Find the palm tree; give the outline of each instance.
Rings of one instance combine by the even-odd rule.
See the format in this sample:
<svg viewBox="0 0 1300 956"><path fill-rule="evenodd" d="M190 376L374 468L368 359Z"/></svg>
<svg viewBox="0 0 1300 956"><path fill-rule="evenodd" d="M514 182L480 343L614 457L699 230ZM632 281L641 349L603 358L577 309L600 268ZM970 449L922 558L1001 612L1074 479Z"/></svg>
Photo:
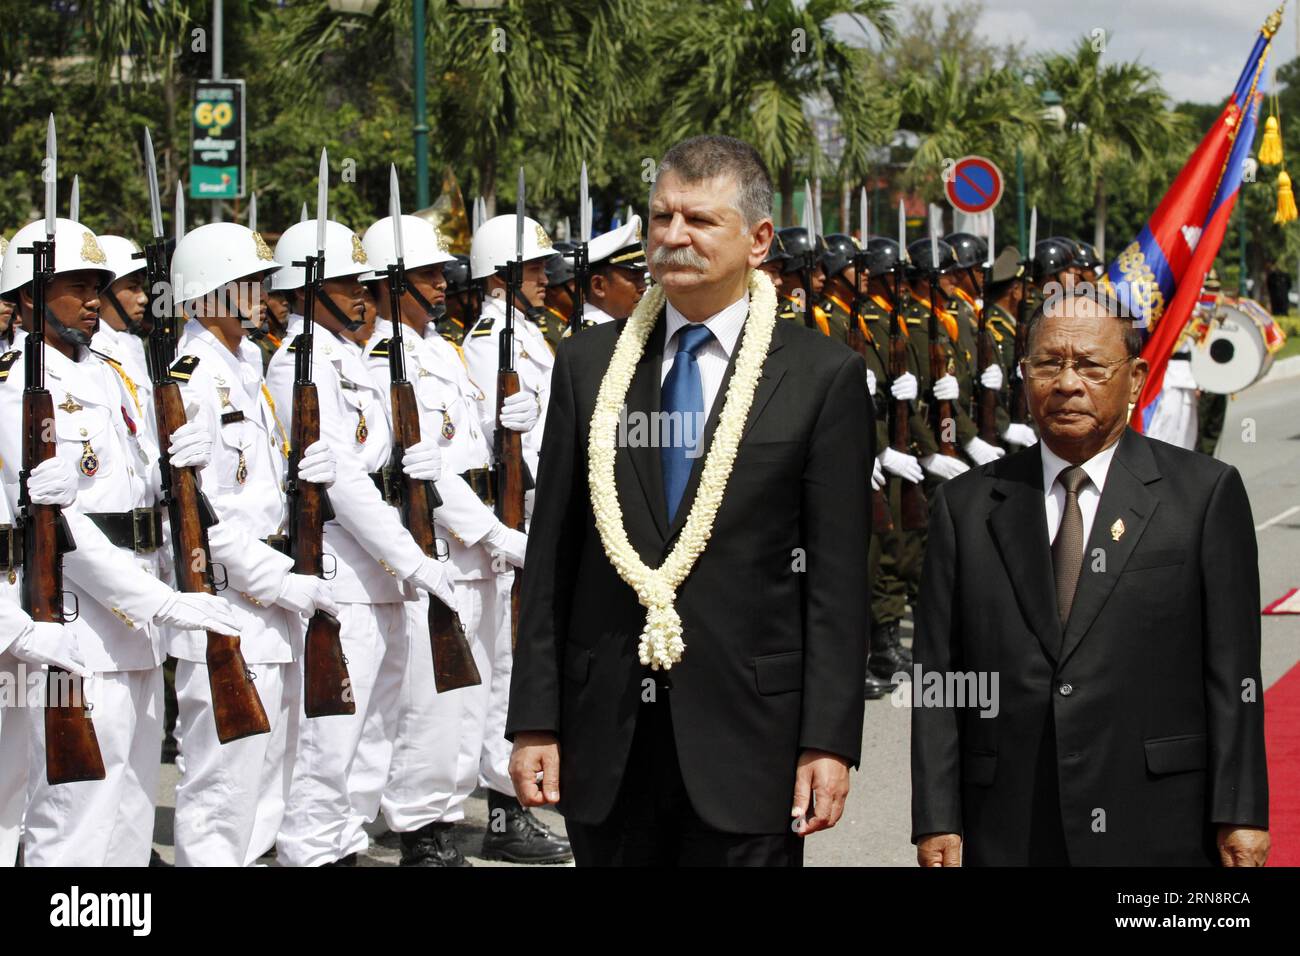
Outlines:
<svg viewBox="0 0 1300 956"><path fill-rule="evenodd" d="M914 134L920 139L903 176L909 185L925 187L931 199L939 199L943 172L951 161L972 153L987 155L1009 168L1017 145L1035 141L1041 133L1038 102L1010 68L989 69L968 79L956 55L943 54L934 73L912 73L905 76L896 90L899 128Z"/></svg>
<svg viewBox="0 0 1300 956"><path fill-rule="evenodd" d="M809 0L805 5L789 0L719 0L687 10L679 7L663 22L653 41L657 59L666 65L659 84L673 96L663 115L666 136L719 131L751 140L778 178L784 225L793 224L793 197L796 163L807 156L813 173L821 157L805 105L816 98L843 105L864 95L859 81L865 70L865 49L845 42L837 35L835 18L847 17L866 32L887 41L893 35L892 0ZM841 126L847 135L867 137L872 128L858 112ZM861 151L856 139L846 144L846 153Z"/></svg>
<svg viewBox="0 0 1300 956"><path fill-rule="evenodd" d="M1094 244L1104 257L1107 210L1106 173L1117 162L1148 166L1185 133L1186 118L1170 110L1156 71L1136 62L1104 63L1091 38L1082 38L1071 53L1044 56L1039 63L1042 79L1061 96L1065 116L1058 153L1067 159L1065 172L1086 188L1094 199Z"/></svg>

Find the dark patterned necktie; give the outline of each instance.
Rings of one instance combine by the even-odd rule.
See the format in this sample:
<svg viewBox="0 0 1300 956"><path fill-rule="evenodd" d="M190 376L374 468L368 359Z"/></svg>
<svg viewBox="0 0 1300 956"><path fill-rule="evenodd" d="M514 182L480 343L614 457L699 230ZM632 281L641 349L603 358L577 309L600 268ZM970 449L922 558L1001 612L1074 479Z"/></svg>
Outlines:
<svg viewBox="0 0 1300 956"><path fill-rule="evenodd" d="M1060 622L1063 630L1069 617L1081 569L1085 544L1082 514L1077 495L1089 477L1082 467L1072 465L1060 473L1058 480L1067 493L1061 523L1055 540L1052 545L1052 552L1056 592Z"/></svg>

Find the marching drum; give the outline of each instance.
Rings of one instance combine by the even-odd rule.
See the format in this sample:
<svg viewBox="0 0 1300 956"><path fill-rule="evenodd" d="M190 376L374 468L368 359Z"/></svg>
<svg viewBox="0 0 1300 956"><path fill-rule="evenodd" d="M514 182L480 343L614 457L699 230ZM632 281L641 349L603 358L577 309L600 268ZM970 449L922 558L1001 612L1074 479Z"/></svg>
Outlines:
<svg viewBox="0 0 1300 956"><path fill-rule="evenodd" d="M1209 332L1193 344L1191 355L1191 371L1198 388L1205 392L1227 394L1238 392L1260 380L1271 367L1274 353L1282 346L1285 336L1265 309L1253 300L1224 297L1216 307L1210 304L1201 320L1209 323Z"/></svg>

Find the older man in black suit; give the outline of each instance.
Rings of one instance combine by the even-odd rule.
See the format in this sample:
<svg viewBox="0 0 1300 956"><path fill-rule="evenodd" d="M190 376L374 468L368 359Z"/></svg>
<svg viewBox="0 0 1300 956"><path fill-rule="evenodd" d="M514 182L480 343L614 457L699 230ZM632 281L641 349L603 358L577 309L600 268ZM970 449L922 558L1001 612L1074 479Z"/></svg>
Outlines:
<svg viewBox="0 0 1300 956"><path fill-rule="evenodd" d="M658 284L630 319L585 330L563 343L557 355L522 587L522 607L507 729L515 744L511 772L522 803L559 802L579 865L799 865L803 836L837 823L860 751L869 588L867 561L873 425L863 361L856 353L794 323L777 322L770 282L755 273L772 242L771 181L754 148L726 136L687 139L664 155L652 195L648 239L650 269ZM636 576L660 568L678 546L697 550L713 508L710 533L684 579L667 594ZM668 417L681 422L666 443L649 442L636 425ZM627 399L618 427L602 388ZM733 465L722 454L712 478L713 454L730 442L735 450ZM677 617L685 649L673 641Z"/></svg>
<svg viewBox="0 0 1300 956"><path fill-rule="evenodd" d="M1128 406L1137 399L1147 374L1137 332L1104 297L1077 295L1048 300L1032 322L1023 373L1029 406L1043 441L940 487L934 498L917 626L912 752L913 836L922 865L1262 865L1268 855L1268 798L1263 729L1257 553L1249 502L1238 472L1221 462L1145 437L1127 427ZM973 708L943 692L973 686L996 687L996 698Z"/></svg>

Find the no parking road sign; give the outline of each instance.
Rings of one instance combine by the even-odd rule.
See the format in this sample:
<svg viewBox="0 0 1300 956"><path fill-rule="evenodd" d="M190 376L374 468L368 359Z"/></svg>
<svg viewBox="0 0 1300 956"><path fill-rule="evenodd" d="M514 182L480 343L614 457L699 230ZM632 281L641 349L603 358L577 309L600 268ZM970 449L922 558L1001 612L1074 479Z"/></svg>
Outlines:
<svg viewBox="0 0 1300 956"><path fill-rule="evenodd" d="M992 209L998 204L1003 192L1003 177L997 165L987 158L979 156L967 156L957 161L946 176L945 190L950 203L955 209L968 214L976 214Z"/></svg>

